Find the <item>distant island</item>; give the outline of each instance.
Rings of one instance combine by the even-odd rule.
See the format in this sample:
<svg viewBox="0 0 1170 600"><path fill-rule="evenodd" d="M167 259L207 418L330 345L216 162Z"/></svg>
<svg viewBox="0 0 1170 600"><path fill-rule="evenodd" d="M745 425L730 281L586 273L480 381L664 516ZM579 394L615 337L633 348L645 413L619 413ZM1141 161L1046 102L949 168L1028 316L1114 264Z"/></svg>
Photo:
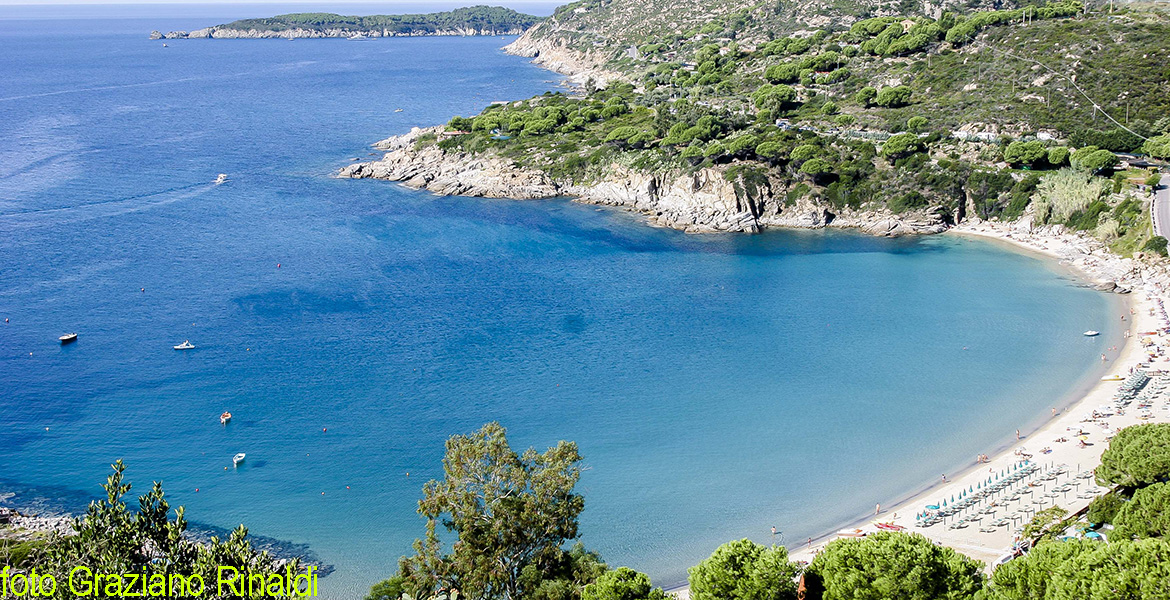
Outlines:
<svg viewBox="0 0 1170 600"><path fill-rule="evenodd" d="M543 19L503 7L473 6L442 12L423 14L348 16L330 13L295 13L256 19L245 19L193 31L151 32L151 39L194 39L211 38L244 39L285 38L348 38L356 36L376 37L424 36L514 35L519 35Z"/></svg>

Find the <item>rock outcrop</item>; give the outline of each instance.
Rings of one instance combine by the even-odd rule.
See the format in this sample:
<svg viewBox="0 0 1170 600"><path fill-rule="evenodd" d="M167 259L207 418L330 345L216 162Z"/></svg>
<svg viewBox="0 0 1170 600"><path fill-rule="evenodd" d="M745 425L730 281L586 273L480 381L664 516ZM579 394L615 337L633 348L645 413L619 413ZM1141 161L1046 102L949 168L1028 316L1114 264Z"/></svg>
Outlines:
<svg viewBox="0 0 1170 600"><path fill-rule="evenodd" d="M929 210L896 215L886 210L835 210L806 197L788 204L782 182L773 182L748 188L716 168L704 168L689 172L645 172L614 163L588 183L560 182L541 171L520 167L511 161L492 155L475 155L442 149L433 144L420 143L420 138L441 135L443 127L415 128L410 133L378 142L374 147L387 152L380 160L347 165L337 175L348 178L373 178L400 182L409 187L427 190L437 194L520 199L535 199L570 195L578 202L617 207L646 215L651 224L693 232L757 232L766 227L820 228L825 227L858 228L875 235L892 236L943 232L948 225L937 212Z"/></svg>
<svg viewBox="0 0 1170 600"><path fill-rule="evenodd" d="M533 62L553 71L568 76L574 83L581 85L592 78L600 88L608 82L615 80L625 80L624 75L602 68L607 59L601 54L592 55L570 48L557 39L543 36L536 32L536 28L530 28L517 39L504 47L505 52L514 55L531 58Z"/></svg>

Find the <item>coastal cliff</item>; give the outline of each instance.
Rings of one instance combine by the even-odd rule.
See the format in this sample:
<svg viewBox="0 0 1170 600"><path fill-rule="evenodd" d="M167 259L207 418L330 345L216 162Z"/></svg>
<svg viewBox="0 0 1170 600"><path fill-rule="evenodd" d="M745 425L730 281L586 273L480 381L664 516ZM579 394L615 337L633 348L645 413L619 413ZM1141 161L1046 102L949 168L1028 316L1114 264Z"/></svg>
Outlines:
<svg viewBox="0 0 1170 600"><path fill-rule="evenodd" d="M769 227L819 228L826 227L857 228L871 234L889 236L943 232L948 226L942 214L930 208L896 215L885 208L833 209L804 196L788 201L789 183L769 178L765 184L748 185L725 168L705 167L690 172L678 170L648 172L617 163L609 164L587 182L558 180L543 171L521 167L506 159L490 155L474 155L420 143L441 133L442 127L415 128L405 135L391 137L374 145L387 153L378 161L349 164L338 173L339 177L380 179L400 182L411 188L424 189L440 195L457 195L524 200L568 196L581 203L611 206L644 214L652 224L692 232L756 232Z"/></svg>
<svg viewBox="0 0 1170 600"><path fill-rule="evenodd" d="M602 67L608 60L608 55L603 51L591 53L583 52L571 47L558 38L542 35L538 28L530 28L514 41L503 48L506 53L518 56L532 58L533 62L553 71L567 76L577 84L582 84L589 79L593 79L600 87L610 81L627 79L620 73Z"/></svg>

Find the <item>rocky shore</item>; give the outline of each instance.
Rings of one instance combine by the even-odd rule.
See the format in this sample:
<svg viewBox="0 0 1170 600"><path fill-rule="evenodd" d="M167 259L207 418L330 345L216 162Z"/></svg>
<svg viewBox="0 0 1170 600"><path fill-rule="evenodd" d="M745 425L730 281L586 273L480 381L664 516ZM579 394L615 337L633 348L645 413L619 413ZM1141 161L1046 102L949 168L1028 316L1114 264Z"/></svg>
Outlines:
<svg viewBox="0 0 1170 600"><path fill-rule="evenodd" d="M22 541L42 538L54 533L66 535L73 533L72 522L72 517L65 515L40 515L26 514L12 508L0 507L0 539L13 539Z"/></svg>
<svg viewBox="0 0 1170 600"><path fill-rule="evenodd" d="M151 40L196 39L294 39L327 38L347 38L358 35L374 38L391 37L462 36L495 36L518 35L526 31L522 28L494 29L457 28L422 32L413 32L405 33L387 29L377 29L331 28L321 30L301 28L294 28L282 30L238 29L218 26L188 31L174 31L166 33L155 31L150 33Z"/></svg>
<svg viewBox="0 0 1170 600"><path fill-rule="evenodd" d="M616 207L644 214L652 224L692 232L756 232L769 227L820 228L825 227L856 228L875 235L891 236L942 232L948 227L941 214L927 210L896 215L886 210L836 210L804 198L789 204L786 200L786 189L781 182L772 182L749 193L741 182L728 179L720 168L705 168L692 172L645 172L615 163L604 168L601 175L588 183L558 181L543 172L519 167L507 159L444 150L434 145L418 145L419 138L439 135L443 127L414 128L408 133L378 142L374 147L387 153L379 160L348 165L337 174L344 178L372 178L400 182L413 189L424 189L440 195L457 195L524 200L568 196L583 203Z"/></svg>
<svg viewBox="0 0 1170 600"><path fill-rule="evenodd" d="M604 54L589 55L570 48L561 42L549 37L542 37L534 33L539 29L535 27L527 30L514 41L503 48L506 53L518 56L532 58L533 62L555 72L568 76L573 83L582 85L591 78L600 87L613 80L626 80L622 74L604 69L601 65L605 64L607 58Z"/></svg>

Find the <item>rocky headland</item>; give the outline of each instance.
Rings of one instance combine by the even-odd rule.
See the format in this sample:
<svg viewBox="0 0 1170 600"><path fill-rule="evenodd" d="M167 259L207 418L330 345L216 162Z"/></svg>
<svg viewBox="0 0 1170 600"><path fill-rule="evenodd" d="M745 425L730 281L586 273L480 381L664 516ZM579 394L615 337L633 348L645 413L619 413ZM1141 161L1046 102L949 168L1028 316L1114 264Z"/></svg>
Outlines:
<svg viewBox="0 0 1170 600"><path fill-rule="evenodd" d="M239 29L220 26L214 26L191 31L151 32L150 40L196 39L299 39L348 38L358 35L372 38L395 37L460 36L492 36L519 35L524 32L524 28L493 29L459 28L443 29L431 31L416 31L404 32L387 29L357 29L340 27L323 29L295 28L281 30L261 29Z"/></svg>
<svg viewBox="0 0 1170 600"><path fill-rule="evenodd" d="M532 58L533 62L555 72L568 76L571 81L581 86L591 78L600 88L610 81L626 79L622 74L602 67L607 62L607 55L602 51L592 54L584 53L569 47L558 39L535 35L536 28L530 28L514 41L504 47L506 53L518 56Z"/></svg>
<svg viewBox="0 0 1170 600"><path fill-rule="evenodd" d="M856 228L877 235L889 236L943 232L948 226L940 212L928 209L895 215L887 210L836 210L805 198L787 202L785 182L771 181L766 185L746 186L719 168L703 168L693 171L644 172L616 162L607 166L589 182L560 181L541 171L523 168L504 158L446 150L434 145L419 144L420 138L442 135L442 127L414 128L409 133L379 141L374 148L387 152L380 160L348 164L337 175L346 178L372 178L399 182L411 188L424 189L440 195L457 195L524 200L568 196L579 202L617 207L644 214L652 224L692 232L756 232L769 227L819 228L824 227Z"/></svg>

